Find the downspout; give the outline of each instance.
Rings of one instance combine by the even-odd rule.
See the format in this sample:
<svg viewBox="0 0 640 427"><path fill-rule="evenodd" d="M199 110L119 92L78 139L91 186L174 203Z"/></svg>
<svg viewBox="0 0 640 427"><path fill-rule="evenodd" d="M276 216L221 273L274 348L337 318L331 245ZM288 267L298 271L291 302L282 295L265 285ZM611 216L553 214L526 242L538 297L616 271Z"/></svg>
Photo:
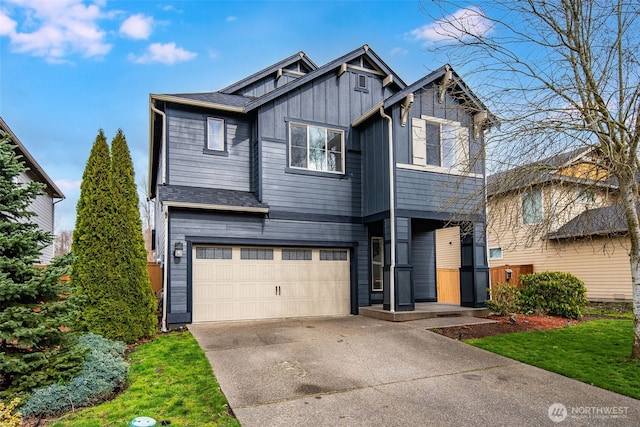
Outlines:
<svg viewBox="0 0 640 427"><path fill-rule="evenodd" d="M379 111L382 118L387 120L388 124L388 146L389 168L389 188L390 194L389 198L390 204L390 237L391 241L390 250L390 273L389 277L390 297L390 312L395 312L395 281L396 247L395 212L395 195L394 172L393 127L392 118L384 113L384 107L380 107Z"/></svg>
<svg viewBox="0 0 640 427"><path fill-rule="evenodd" d="M161 116L163 121L162 126L162 134L161 138L162 144L162 166L161 185L166 185L166 160L167 156L166 149L166 114L160 110L155 107L153 100L151 100L150 105L151 110Z"/></svg>
<svg viewBox="0 0 640 427"><path fill-rule="evenodd" d="M167 301L168 295L167 291L168 285L168 277L169 269L168 265L169 259L168 254L169 240L168 233L169 229L168 224L168 212L169 208L166 206L164 213L164 258L163 285L162 308L162 315L161 332L167 332Z"/></svg>

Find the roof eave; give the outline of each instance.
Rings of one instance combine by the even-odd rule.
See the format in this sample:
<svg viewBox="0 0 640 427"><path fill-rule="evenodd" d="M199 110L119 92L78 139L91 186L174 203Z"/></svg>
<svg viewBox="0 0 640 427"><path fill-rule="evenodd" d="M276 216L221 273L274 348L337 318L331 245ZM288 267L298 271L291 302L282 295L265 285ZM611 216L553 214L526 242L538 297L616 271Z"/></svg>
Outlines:
<svg viewBox="0 0 640 427"><path fill-rule="evenodd" d="M155 100L173 103L177 104L184 105L208 108L224 111L238 113L246 113L245 107L232 106L223 104L215 103L204 101L185 98L173 95L151 94L150 97L151 101Z"/></svg>

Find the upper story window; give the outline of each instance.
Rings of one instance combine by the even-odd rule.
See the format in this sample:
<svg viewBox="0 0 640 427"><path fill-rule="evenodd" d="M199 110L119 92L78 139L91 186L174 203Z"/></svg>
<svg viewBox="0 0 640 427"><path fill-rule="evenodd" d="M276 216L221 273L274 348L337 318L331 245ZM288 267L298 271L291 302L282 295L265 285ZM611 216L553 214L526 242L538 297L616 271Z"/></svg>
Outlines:
<svg viewBox="0 0 640 427"><path fill-rule="evenodd" d="M596 200L595 194L592 190L586 189L579 189L577 190L576 191L576 201L581 204L587 205L591 205L595 204Z"/></svg>
<svg viewBox="0 0 640 427"><path fill-rule="evenodd" d="M467 170L469 162L469 129L463 126L458 122L428 117L412 118L412 144L413 164L420 166L432 166L460 170Z"/></svg>
<svg viewBox="0 0 640 427"><path fill-rule="evenodd" d="M208 117L207 120L207 150L216 151L221 151L221 152L225 150L224 137L224 121L223 119Z"/></svg>
<svg viewBox="0 0 640 427"><path fill-rule="evenodd" d="M522 217L523 225L529 225L541 223L543 210L542 201L542 192L540 188L528 190L521 195Z"/></svg>
<svg viewBox="0 0 640 427"><path fill-rule="evenodd" d="M294 123L290 123L289 148L289 166L295 168L343 174L345 169L344 142L344 132L339 130L309 125Z"/></svg>

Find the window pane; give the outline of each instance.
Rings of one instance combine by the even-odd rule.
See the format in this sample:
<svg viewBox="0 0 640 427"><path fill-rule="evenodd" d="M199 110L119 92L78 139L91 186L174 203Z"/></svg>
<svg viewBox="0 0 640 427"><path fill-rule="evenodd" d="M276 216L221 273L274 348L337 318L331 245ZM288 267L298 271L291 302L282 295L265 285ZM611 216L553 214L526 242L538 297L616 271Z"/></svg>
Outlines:
<svg viewBox="0 0 640 427"><path fill-rule="evenodd" d="M326 129L312 126L309 126L308 132L309 138L309 163L308 168L314 170L321 170L319 171L327 170L326 161Z"/></svg>
<svg viewBox="0 0 640 427"><path fill-rule="evenodd" d="M327 140L328 158L328 170L333 171L339 172L343 172L342 139L342 133L334 131L328 130L327 133L328 142Z"/></svg>
<svg viewBox="0 0 640 427"><path fill-rule="evenodd" d="M208 131L207 148L211 150L222 151L224 150L224 120L210 118L207 120L208 124Z"/></svg>
<svg viewBox="0 0 640 427"><path fill-rule="evenodd" d="M499 248L490 248L489 251L489 255L490 259L502 259L503 257L502 252L502 248L498 247Z"/></svg>
<svg viewBox="0 0 640 427"><path fill-rule="evenodd" d="M290 166L293 167L307 168L307 140L306 127L302 126L292 125L290 127Z"/></svg>
<svg viewBox="0 0 640 427"><path fill-rule="evenodd" d="M522 206L523 224L527 225L530 224L534 224L538 223L542 221L542 195L540 189L536 189L527 192L522 195Z"/></svg>
<svg viewBox="0 0 640 427"><path fill-rule="evenodd" d="M457 163L456 155L457 141L457 127L448 125L442 125L442 135L441 133L442 141L442 166L449 168L454 167Z"/></svg>
<svg viewBox="0 0 640 427"><path fill-rule="evenodd" d="M441 155L440 151L441 147L440 142L440 126L441 125L427 122L425 128L427 164L437 166L441 166Z"/></svg>

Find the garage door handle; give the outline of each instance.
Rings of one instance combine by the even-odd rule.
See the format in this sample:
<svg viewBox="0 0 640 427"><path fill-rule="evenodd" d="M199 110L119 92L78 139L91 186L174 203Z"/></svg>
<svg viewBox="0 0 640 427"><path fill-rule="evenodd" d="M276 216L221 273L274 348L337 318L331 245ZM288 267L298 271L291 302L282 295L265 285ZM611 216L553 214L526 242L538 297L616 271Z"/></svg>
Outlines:
<svg viewBox="0 0 640 427"><path fill-rule="evenodd" d="M276 295L281 295L281 287L279 286L275 286L275 289Z"/></svg>

